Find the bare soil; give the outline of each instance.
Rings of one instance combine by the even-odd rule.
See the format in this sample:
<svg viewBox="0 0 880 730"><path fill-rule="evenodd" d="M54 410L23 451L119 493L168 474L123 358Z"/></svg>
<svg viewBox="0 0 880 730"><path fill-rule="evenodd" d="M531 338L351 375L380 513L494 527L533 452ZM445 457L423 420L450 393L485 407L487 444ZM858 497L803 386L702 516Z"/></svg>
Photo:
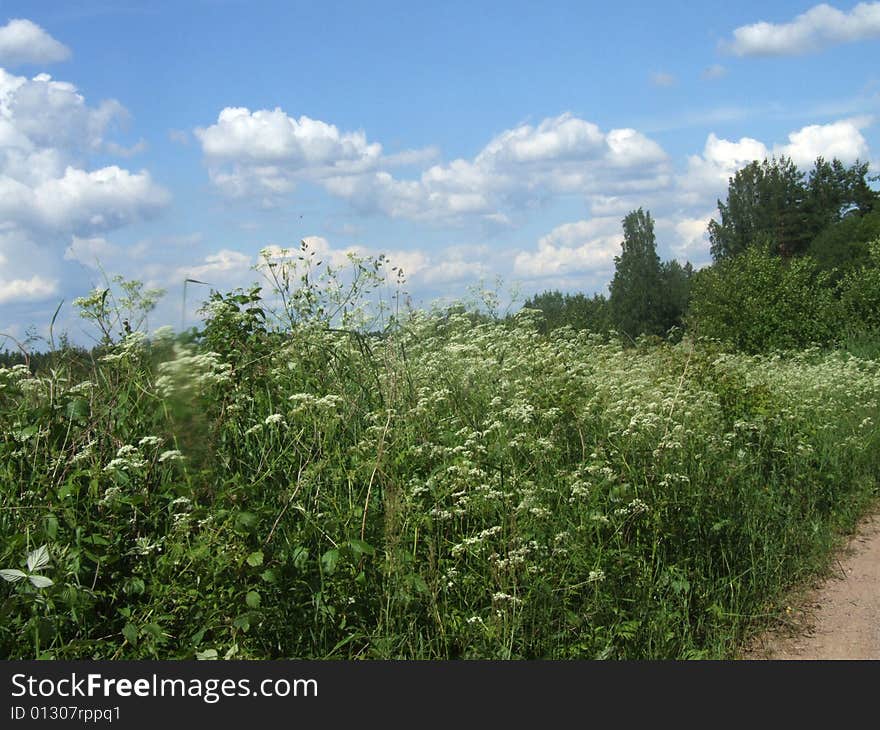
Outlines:
<svg viewBox="0 0 880 730"><path fill-rule="evenodd" d="M875 513L863 521L835 562L835 569L829 577L811 589L794 596L779 629L772 630L757 638L743 653L743 659L803 660L857 660L880 659L880 513Z"/></svg>

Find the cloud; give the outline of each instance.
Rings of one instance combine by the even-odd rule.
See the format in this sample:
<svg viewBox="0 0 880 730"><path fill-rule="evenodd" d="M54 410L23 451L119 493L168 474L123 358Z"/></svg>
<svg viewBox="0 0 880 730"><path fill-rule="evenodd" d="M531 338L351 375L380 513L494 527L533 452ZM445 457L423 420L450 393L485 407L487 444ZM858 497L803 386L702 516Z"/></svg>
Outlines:
<svg viewBox="0 0 880 730"><path fill-rule="evenodd" d="M651 75L651 81L653 85L660 87L670 87L676 84L677 80L674 75L664 72L653 72Z"/></svg>
<svg viewBox="0 0 880 730"><path fill-rule="evenodd" d="M704 69L701 75L704 80L715 80L724 77L727 73L727 69L722 65L718 64L714 64Z"/></svg>
<svg viewBox="0 0 880 730"><path fill-rule="evenodd" d="M45 278L39 275L35 275L27 279L19 279L5 280L0 277L0 304L27 302L45 299L58 293L58 281Z"/></svg>
<svg viewBox="0 0 880 730"><path fill-rule="evenodd" d="M509 226L511 217L554 196L572 194L587 196L637 189L648 190L668 185L668 156L657 143L636 130L625 128L603 132L597 125L569 114L543 119L537 126L523 124L498 134L472 159L457 159L425 169L416 179L398 179L383 169L369 174L331 177L322 183L332 194L347 199L357 208L367 212L382 212L392 217L448 224L476 218L494 226Z"/></svg>
<svg viewBox="0 0 880 730"><path fill-rule="evenodd" d="M828 160L836 158L845 163L851 163L859 159L866 160L869 154L868 145L860 130L871 125L872 121L870 117L857 117L823 125L809 125L788 135L789 143L774 147L774 154L789 156L799 167L809 167L820 155Z"/></svg>
<svg viewBox="0 0 880 730"><path fill-rule="evenodd" d="M212 182L231 198L259 194L275 195L290 192L298 180L315 180L341 174L348 175L366 171L374 167L382 152L381 144L368 143L364 132L340 132L336 126L304 116L297 119L290 117L279 108L252 112L248 109L227 107L220 112L216 123L206 128L197 128L194 133L201 145Z"/></svg>
<svg viewBox="0 0 880 730"><path fill-rule="evenodd" d="M202 262L193 266L179 268L177 274L180 281L186 278L194 278L205 280L216 288L219 282L230 281L236 281L249 271L253 263L251 256L229 249L223 249L205 257Z"/></svg>
<svg viewBox="0 0 880 730"><path fill-rule="evenodd" d="M81 234L88 230L107 230L153 214L169 202L168 192L153 183L148 171L133 173L114 165L90 171L85 169L89 156L113 148L106 136L114 123L127 118L126 110L116 101L107 101L90 108L73 84L56 81L44 73L29 80L0 69L0 215L6 224L32 229Z"/></svg>
<svg viewBox="0 0 880 730"><path fill-rule="evenodd" d="M50 178L32 187L0 174L0 216L7 225L12 224L34 231L64 234L111 230L150 216L168 204L170 197L165 190L155 185L147 171L133 173L115 166L110 166L91 171L68 167L60 177Z"/></svg>
<svg viewBox="0 0 880 730"><path fill-rule="evenodd" d="M12 19L4 26L0 27L0 62L12 66L22 64L45 64L64 61L70 58L71 52L66 46L56 40L38 25L27 19Z"/></svg>
<svg viewBox="0 0 880 730"><path fill-rule="evenodd" d="M679 179L679 185L683 190L696 193L706 193L710 191L721 191L726 188L729 179L740 169L754 160L762 160L769 155L768 148L762 142L745 136L737 141L718 138L714 133L709 133L702 154L689 156L687 160L687 173Z"/></svg>
<svg viewBox="0 0 880 730"><path fill-rule="evenodd" d="M104 143L104 147L108 153L115 156L127 158L135 156L144 152L149 147L145 139L141 138L138 142L128 147L109 141Z"/></svg>
<svg viewBox="0 0 880 730"><path fill-rule="evenodd" d="M405 150L398 153L387 155L382 158L382 164L388 167L401 166L420 165L432 162L440 157L440 152L438 148L434 146L430 146L422 149Z"/></svg>
<svg viewBox="0 0 880 730"><path fill-rule="evenodd" d="M64 251L64 260L77 262L89 268L98 270L102 262L106 264L106 260L117 257L120 252L120 248L101 237L82 238L73 235L70 246Z"/></svg>
<svg viewBox="0 0 880 730"><path fill-rule="evenodd" d="M174 129L170 129L168 132L168 139L172 142L183 145L188 145L190 141L190 137L188 132L184 130Z"/></svg>
<svg viewBox="0 0 880 730"><path fill-rule="evenodd" d="M232 198L252 198L270 205L291 194L299 182L308 181L345 200L364 213L383 213L389 217L448 224L476 218L493 227L509 225L511 213L536 205L556 194L587 194L639 185L650 187L669 183L663 175L669 159L657 143L634 129L613 129L604 133L597 125L569 114L545 119L536 126L523 124L495 135L473 159L461 159L430 165L412 178L398 177L389 172L391 167L426 165L439 155L434 147L383 155L381 144L368 141L364 132L342 132L334 125L307 117L292 118L280 109L254 111L229 107L220 112L216 124L194 130L203 152L211 181L222 192Z"/></svg>
<svg viewBox="0 0 880 730"><path fill-rule="evenodd" d="M0 69L0 247L6 260L3 270L4 291L21 293L21 281L34 283L27 297L32 300L54 294L62 256L59 248L65 245L64 259L95 265L89 255L99 252L99 234L154 216L169 203L170 193L153 181L148 170L130 171L114 164L90 170L89 163L94 154L137 151L139 144L129 149L119 147L109 136L118 124L127 122L128 113L120 103L111 99L90 107L74 85L42 73L30 79ZM104 254L110 250L105 240Z"/></svg>
<svg viewBox="0 0 880 730"><path fill-rule="evenodd" d="M734 29L732 40L722 42L722 49L738 56L775 56L798 55L818 51L833 45L875 38L880 38L880 2L858 3L849 13L826 4L816 5L790 22L777 24L763 21Z"/></svg>
<svg viewBox="0 0 880 730"><path fill-rule="evenodd" d="M515 256L513 271L515 275L530 278L556 277L562 275L605 272L610 272L613 268L614 257L619 251L622 238L620 218L615 217L601 217L560 225L538 240L537 251L521 251Z"/></svg>
<svg viewBox="0 0 880 730"><path fill-rule="evenodd" d="M694 265L698 266L709 263L711 259L707 229L709 222L713 216L713 212L709 211L696 216L683 214L663 216L655 219L655 228L658 241L666 247L671 255L682 263L688 261Z"/></svg>
<svg viewBox="0 0 880 730"><path fill-rule="evenodd" d="M786 156L803 169L809 169L819 155L829 160L836 157L845 163L851 163L858 159L867 160L871 152L861 130L873 123L870 117L856 117L821 125L809 125L788 134L788 143L776 143L771 147L753 138L744 137L736 141L718 138L713 132L709 134L702 153L688 157L686 174L678 178L678 186L684 192L691 195L691 202L696 203L714 190L719 195L726 189L728 181L740 169L755 160L760 161L772 156Z"/></svg>

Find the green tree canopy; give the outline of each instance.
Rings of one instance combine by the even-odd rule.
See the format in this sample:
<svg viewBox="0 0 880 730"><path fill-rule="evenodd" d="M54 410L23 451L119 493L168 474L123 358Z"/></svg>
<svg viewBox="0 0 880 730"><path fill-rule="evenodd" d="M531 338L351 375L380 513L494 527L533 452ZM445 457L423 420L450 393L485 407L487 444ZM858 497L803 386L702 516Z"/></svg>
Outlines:
<svg viewBox="0 0 880 730"><path fill-rule="evenodd" d="M608 301L602 294L596 294L591 298L581 293L571 294L554 291L546 291L527 300L523 307L542 311L543 317L541 331L545 333L563 326L570 326L579 330L586 330L599 333L607 333L612 327Z"/></svg>
<svg viewBox="0 0 880 730"><path fill-rule="evenodd" d="M615 257L615 272L610 287L610 303L613 320L618 329L633 338L641 334L664 334L663 321L660 303L661 295L661 264L657 254L653 220L650 214L640 208L623 218L623 238L621 255Z"/></svg>
<svg viewBox="0 0 880 730"><path fill-rule="evenodd" d="M784 258L806 253L821 233L852 216L861 217L870 213L878 199L878 193L869 186L868 164L857 161L847 168L838 158L828 162L819 156L807 177L785 156L747 164L730 179L726 202L718 201L719 220L709 221L709 234L713 259L717 262L739 255L753 245L759 245Z"/></svg>

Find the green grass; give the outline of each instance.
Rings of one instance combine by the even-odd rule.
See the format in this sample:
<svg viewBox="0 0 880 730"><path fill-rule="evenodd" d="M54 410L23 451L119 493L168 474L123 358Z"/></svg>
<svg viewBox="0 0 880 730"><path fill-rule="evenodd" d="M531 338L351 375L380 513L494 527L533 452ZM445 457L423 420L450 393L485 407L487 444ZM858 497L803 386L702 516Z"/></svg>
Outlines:
<svg viewBox="0 0 880 730"><path fill-rule="evenodd" d="M47 544L51 585L40 589L27 580L0 583L0 655L12 658L191 658L201 653L240 658L715 658L729 656L789 588L822 567L839 531L848 529L878 492L880 363L840 351L755 356L729 355L706 343L620 345L565 328L543 336L528 312L505 322L461 314L413 313L376 338L313 321L276 328L266 325L258 296L215 299L200 345L129 336L86 367L60 356L34 376L24 368L0 368L0 568L25 570L26 553Z"/></svg>

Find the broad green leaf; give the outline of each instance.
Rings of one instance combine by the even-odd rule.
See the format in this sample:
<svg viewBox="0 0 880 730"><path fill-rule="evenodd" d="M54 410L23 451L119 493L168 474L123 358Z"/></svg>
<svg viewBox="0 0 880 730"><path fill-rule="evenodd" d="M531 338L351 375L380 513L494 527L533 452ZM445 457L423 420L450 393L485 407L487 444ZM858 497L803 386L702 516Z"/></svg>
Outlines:
<svg viewBox="0 0 880 730"><path fill-rule="evenodd" d="M246 595L246 603L250 609L256 609L260 607L261 601L261 596L259 592L255 591L249 591Z"/></svg>
<svg viewBox="0 0 880 730"><path fill-rule="evenodd" d="M300 570L304 568L307 563L309 554L307 549L301 545L294 548L291 556L294 567Z"/></svg>
<svg viewBox="0 0 880 730"><path fill-rule="evenodd" d="M196 652L196 660L216 660L218 657L218 653L216 649L207 649L203 651Z"/></svg>
<svg viewBox="0 0 880 730"><path fill-rule="evenodd" d="M146 624L142 627L144 632L152 636L157 640L164 641L164 637L161 626L156 623L152 622Z"/></svg>
<svg viewBox="0 0 880 730"><path fill-rule="evenodd" d="M268 569L261 572L260 576L262 580L268 583L273 584L277 581L277 577L274 571L270 569Z"/></svg>
<svg viewBox="0 0 880 730"><path fill-rule="evenodd" d="M423 594L428 593L428 587L425 581L421 575L417 574L411 574L409 577L409 581L414 590L418 592Z"/></svg>
<svg viewBox="0 0 880 730"><path fill-rule="evenodd" d="M45 588L53 585L53 581L49 578L42 575L36 574L32 574L27 577L33 585L38 588Z"/></svg>
<svg viewBox="0 0 880 730"><path fill-rule="evenodd" d="M134 624L128 623L123 627L122 633L124 637L132 646L136 646L138 637L138 629Z"/></svg>
<svg viewBox="0 0 880 730"><path fill-rule="evenodd" d="M72 493L74 488L72 484L68 482L63 485L59 488L58 493L58 498L63 500L68 497Z"/></svg>
<svg viewBox="0 0 880 730"><path fill-rule="evenodd" d="M20 580L28 577L27 574L20 570L14 569L4 569L0 571L0 577L9 582L16 582Z"/></svg>
<svg viewBox="0 0 880 730"><path fill-rule="evenodd" d="M14 434L19 440L24 441L28 440L35 435L39 431L38 427L33 425L24 428Z"/></svg>
<svg viewBox="0 0 880 730"><path fill-rule="evenodd" d="M142 595L145 591L145 582L140 578L130 578L124 585L123 588L126 594L133 595Z"/></svg>
<svg viewBox="0 0 880 730"><path fill-rule="evenodd" d="M235 518L235 523L238 528L250 531L255 527L258 521L258 517L253 513L246 511L242 511L237 514Z"/></svg>
<svg viewBox="0 0 880 730"><path fill-rule="evenodd" d="M331 549L324 553L321 558L321 564L325 573L330 574L335 571L340 555L338 549Z"/></svg>
<svg viewBox="0 0 880 730"><path fill-rule="evenodd" d="M253 567L257 567L263 564L264 556L262 551L257 551L252 553L247 557L246 561L249 565Z"/></svg>
<svg viewBox="0 0 880 730"><path fill-rule="evenodd" d="M352 539L347 542L355 554L364 554L371 555L375 553L375 548L364 541L359 539Z"/></svg>
<svg viewBox="0 0 880 730"><path fill-rule="evenodd" d="M40 570L49 564L49 555L47 545L43 545L28 554L27 563L29 571L35 571Z"/></svg>

